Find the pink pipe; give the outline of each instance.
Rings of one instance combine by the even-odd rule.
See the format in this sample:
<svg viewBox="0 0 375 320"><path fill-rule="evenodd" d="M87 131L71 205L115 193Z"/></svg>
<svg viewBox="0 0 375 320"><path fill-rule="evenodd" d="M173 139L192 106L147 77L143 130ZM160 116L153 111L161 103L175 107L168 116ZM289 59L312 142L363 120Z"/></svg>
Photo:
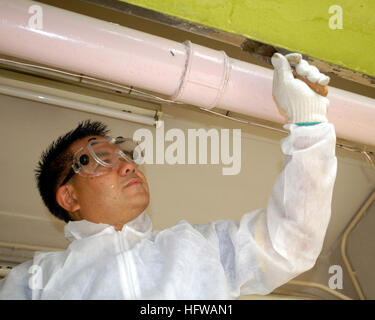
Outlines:
<svg viewBox="0 0 375 320"><path fill-rule="evenodd" d="M208 108L218 107L227 110L283 124L286 120L279 114L272 97L272 70L227 57L223 51L218 51L187 42L183 44L103 21L29 0L0 0L0 53L59 68L95 77L152 91L169 96L177 101ZM334 88L329 88L329 97L331 104L327 117L335 126L338 137L360 143L375 146L375 100ZM42 8L43 25L41 29L29 25L30 14L29 9L34 4Z"/></svg>
<svg viewBox="0 0 375 320"><path fill-rule="evenodd" d="M185 46L176 42L154 36L117 25L36 2L25 0L0 0L0 17L1 21L0 34L0 52L12 56L84 74L155 91L155 88L159 88L161 92L167 95L172 95L180 81L185 66L186 54ZM36 29L28 25L32 15L28 11L33 4L42 7L42 29Z"/></svg>

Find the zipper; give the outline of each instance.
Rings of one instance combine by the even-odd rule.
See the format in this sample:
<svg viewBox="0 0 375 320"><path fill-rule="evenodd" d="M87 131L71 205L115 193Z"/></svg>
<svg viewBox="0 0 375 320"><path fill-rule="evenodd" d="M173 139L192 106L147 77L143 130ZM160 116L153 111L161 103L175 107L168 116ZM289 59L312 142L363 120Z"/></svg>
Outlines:
<svg viewBox="0 0 375 320"><path fill-rule="evenodd" d="M131 267L129 264L132 259L131 260L131 255L128 249L125 245L125 240L121 232L117 230L117 234L119 242L120 251L124 265L126 279L129 286L128 286L130 293L130 295L132 299L136 299L136 295L133 280L131 274Z"/></svg>

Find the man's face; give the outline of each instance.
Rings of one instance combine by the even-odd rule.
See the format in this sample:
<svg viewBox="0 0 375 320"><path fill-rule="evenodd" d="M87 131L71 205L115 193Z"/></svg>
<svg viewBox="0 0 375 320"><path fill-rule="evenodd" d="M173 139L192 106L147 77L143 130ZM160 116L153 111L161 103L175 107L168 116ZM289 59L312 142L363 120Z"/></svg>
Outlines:
<svg viewBox="0 0 375 320"><path fill-rule="evenodd" d="M99 223L103 223L115 226L116 230L120 230L124 224L134 219L145 210L149 203L149 188L146 178L141 171L139 171L133 163L125 161L119 160L116 165L105 175L89 177L83 177L76 173L69 182L71 190L71 197L77 202L70 213L74 220L78 220L85 219L92 222ZM72 144L71 149L73 154L79 149L87 144L91 138L102 139L102 137L95 136L91 136L83 139L79 140Z"/></svg>

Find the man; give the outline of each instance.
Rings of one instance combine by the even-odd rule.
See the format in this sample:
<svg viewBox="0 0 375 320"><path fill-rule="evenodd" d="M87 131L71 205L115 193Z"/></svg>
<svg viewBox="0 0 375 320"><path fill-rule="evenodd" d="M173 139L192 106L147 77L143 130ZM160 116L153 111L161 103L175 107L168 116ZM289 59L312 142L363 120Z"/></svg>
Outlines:
<svg viewBox="0 0 375 320"><path fill-rule="evenodd" d="M328 122L326 116L328 100L314 92L303 82L293 77L290 64L294 65L298 73L314 83L326 85L330 80L296 54L284 56L276 53L271 60L275 68L273 94L279 106L288 115L289 123L285 126L291 134L282 141L282 150L286 157L281 174L276 182L266 210L259 210L245 214L239 223L230 220L192 226L184 220L171 228L158 232L152 231L151 221L144 211L149 203L149 190L146 179L134 163L131 141L123 138L108 138L105 126L95 122L86 122L59 139L43 154L37 173L39 191L46 205L53 214L66 221L65 234L72 241L66 251L38 253L33 260L17 266L0 285L0 298L21 299L231 299L246 294L267 294L301 273L313 267L320 252L330 217L332 192L336 175L335 134L333 125Z"/></svg>

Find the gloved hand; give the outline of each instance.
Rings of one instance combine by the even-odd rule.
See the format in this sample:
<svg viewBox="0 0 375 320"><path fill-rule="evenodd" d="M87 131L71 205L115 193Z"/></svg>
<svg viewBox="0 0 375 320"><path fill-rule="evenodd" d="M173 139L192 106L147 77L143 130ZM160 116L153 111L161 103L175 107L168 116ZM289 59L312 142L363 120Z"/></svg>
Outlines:
<svg viewBox="0 0 375 320"><path fill-rule="evenodd" d="M314 124L323 122L327 122L326 114L329 104L329 100L313 91L307 84L300 80L294 78L291 67L291 65L295 67L297 74L306 77L310 82L325 85L329 83L330 78L322 73L314 66L309 65L307 61L303 60L301 54L295 53L288 54L284 56L275 52L271 60L275 70L273 80L273 95L278 105L286 114L288 118L288 122L303 125Z"/></svg>

